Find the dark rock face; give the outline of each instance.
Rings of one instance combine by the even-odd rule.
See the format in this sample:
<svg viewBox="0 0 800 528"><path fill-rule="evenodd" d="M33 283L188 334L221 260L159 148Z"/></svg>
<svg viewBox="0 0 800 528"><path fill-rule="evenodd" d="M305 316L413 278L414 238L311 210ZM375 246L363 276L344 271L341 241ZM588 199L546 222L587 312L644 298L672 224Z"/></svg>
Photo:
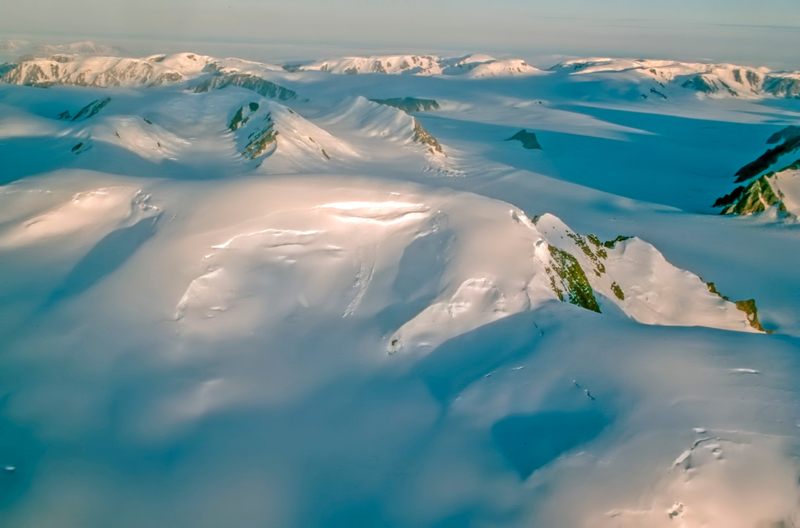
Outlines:
<svg viewBox="0 0 800 528"><path fill-rule="evenodd" d="M800 136L800 126L788 126L780 131L775 133L768 139L767 144L776 144L788 140L792 140Z"/></svg>
<svg viewBox="0 0 800 528"><path fill-rule="evenodd" d="M16 64L6 63L2 64L0 64L0 79L6 75L9 72L15 69L17 66Z"/></svg>
<svg viewBox="0 0 800 528"><path fill-rule="evenodd" d="M533 150L543 150L537 139L535 133L523 129L515 134L511 137L505 141L521 141L523 148Z"/></svg>
<svg viewBox="0 0 800 528"><path fill-rule="evenodd" d="M738 97L738 93L721 80L710 79L702 75L698 75L682 83L682 87L695 90L707 94L716 94L725 89L731 96Z"/></svg>
<svg viewBox="0 0 800 528"><path fill-rule="evenodd" d="M438 152L444 155L444 151L441 145L433 136L429 134L415 118L412 118L414 123L414 127L412 141L428 146L431 153Z"/></svg>
<svg viewBox="0 0 800 528"><path fill-rule="evenodd" d="M277 141L278 131L274 129L274 122L272 121L271 114L267 114L264 120L262 127L249 135L248 140L249 140L242 153L246 158L255 159L265 153L269 147Z"/></svg>
<svg viewBox="0 0 800 528"><path fill-rule="evenodd" d="M777 97L794 98L800 98L800 80L786 77L773 77L770 76L766 77L762 88L764 92L769 93Z"/></svg>
<svg viewBox="0 0 800 528"><path fill-rule="evenodd" d="M774 148L769 150L754 161L741 168L735 175L737 184L754 178L774 164L784 155L800 149L800 134L790 139L786 140L781 144Z"/></svg>
<svg viewBox="0 0 800 528"><path fill-rule="evenodd" d="M729 200L730 204L723 210L722 214L735 214L742 215L753 214L765 211L767 208L780 203L783 197L781 193L772 188L770 181L773 175L766 175L752 182L749 186L737 188L738 194L733 200ZM720 203L721 199L715 203Z"/></svg>
<svg viewBox="0 0 800 528"><path fill-rule="evenodd" d="M789 126L773 134L768 140L768 144L780 143L752 162L741 168L736 174L736 183L754 180L749 184L736 187L732 192L716 200L712 207L723 207L721 214L749 215L763 212L770 208L777 207L778 211L785 214L787 210L783 202L784 196L777 183L778 176L785 171L792 171L800 169L800 158L787 166L783 166L787 161L786 156L800 151L800 126ZM777 168L768 173L764 173L780 162Z"/></svg>
<svg viewBox="0 0 800 528"><path fill-rule="evenodd" d="M81 109L71 120L76 121L80 119L88 119L92 117L98 113L106 106L111 102L111 98L108 97L101 100L96 100L90 103Z"/></svg>
<svg viewBox="0 0 800 528"><path fill-rule="evenodd" d="M236 86L251 90L265 97L283 100L288 100L293 99L298 95L294 91L281 86L253 75L236 73L238 74L216 74L212 76L192 89L195 93L203 93L224 88L228 86Z"/></svg>
<svg viewBox="0 0 800 528"><path fill-rule="evenodd" d="M409 97L403 98L377 99L369 99L373 102L394 107L409 113L426 111L439 109L440 107L437 101L428 99L424 99Z"/></svg>
<svg viewBox="0 0 800 528"><path fill-rule="evenodd" d="M719 92L719 88L715 85L710 83L705 77L698 75L684 82L682 85L683 88L693 89L700 92L710 94L714 94Z"/></svg>

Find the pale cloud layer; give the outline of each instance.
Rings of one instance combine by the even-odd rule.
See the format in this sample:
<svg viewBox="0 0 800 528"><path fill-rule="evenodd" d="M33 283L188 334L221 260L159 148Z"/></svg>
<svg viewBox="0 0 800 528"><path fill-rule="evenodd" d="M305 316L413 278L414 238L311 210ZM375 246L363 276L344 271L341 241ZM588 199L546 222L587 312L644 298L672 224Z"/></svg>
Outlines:
<svg viewBox="0 0 800 528"><path fill-rule="evenodd" d="M405 49L468 49L539 55L555 53L584 55L604 54L746 61L800 67L796 51L800 36L800 0L762 0L758 2L739 0L577 0L543 1L503 0L492 2L468 0L332 0L82 0L64 1L42 0L4 0L0 31L4 34L51 34L71 37L298 44Z"/></svg>

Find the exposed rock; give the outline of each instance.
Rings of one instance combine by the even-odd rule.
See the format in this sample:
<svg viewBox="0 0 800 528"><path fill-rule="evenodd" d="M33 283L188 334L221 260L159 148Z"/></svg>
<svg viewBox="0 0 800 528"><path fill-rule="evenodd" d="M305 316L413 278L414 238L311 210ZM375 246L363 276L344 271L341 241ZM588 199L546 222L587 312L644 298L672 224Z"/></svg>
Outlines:
<svg viewBox="0 0 800 528"><path fill-rule="evenodd" d="M754 181L742 191L738 193L738 197L734 198L735 202L725 208L721 214L729 214L748 215L762 212L775 205L780 203L783 198L783 194L778 190L772 188L771 181L774 172L770 175L766 175Z"/></svg>
<svg viewBox="0 0 800 528"><path fill-rule="evenodd" d="M727 91L732 96L737 97L740 95L721 79L713 79L705 75L698 75L689 79L682 84L682 87L691 89L708 94L716 94L723 90Z"/></svg>
<svg viewBox="0 0 800 528"><path fill-rule="evenodd" d="M788 77L775 77L769 76L765 78L762 88L764 92L771 94L777 97L794 98L800 98L800 79Z"/></svg>
<svg viewBox="0 0 800 528"><path fill-rule="evenodd" d="M528 132L524 129L515 134L511 137L505 141L520 141L524 149L539 150L543 150L537 139L536 135L532 132Z"/></svg>
<svg viewBox="0 0 800 528"><path fill-rule="evenodd" d="M409 97L403 98L377 99L370 99L371 101L400 109L406 112L422 112L441 108L436 100L424 99Z"/></svg>
<svg viewBox="0 0 800 528"><path fill-rule="evenodd" d="M746 181L755 177L767 170L778 161L784 155L789 154L796 150L800 149L800 135L787 139L781 144L774 148L769 150L757 159L741 168L736 174L736 182L738 183Z"/></svg>
<svg viewBox="0 0 800 528"><path fill-rule="evenodd" d="M262 127L249 135L247 140L249 140L242 153L246 158L255 159L264 153L271 145L277 141L278 131L274 130L274 122L272 121L271 114L267 114L264 120Z"/></svg>
<svg viewBox="0 0 800 528"><path fill-rule="evenodd" d="M440 143L431 135L425 130L416 118L412 118L414 122L414 126L412 140L415 142L428 146L431 153L438 152L444 155L444 151Z"/></svg>
<svg viewBox="0 0 800 528"><path fill-rule="evenodd" d="M562 302L566 301L590 310L600 313L600 309L591 286L582 267L574 256L551 245L549 249L552 260L551 266L545 269L550 278L550 283L553 290Z"/></svg>
<svg viewBox="0 0 800 528"><path fill-rule="evenodd" d="M242 126L246 125L249 119L251 114L255 112L259 109L259 105L255 102L251 102L246 107L242 107L237 111L232 120L229 126L230 131L235 131Z"/></svg>
<svg viewBox="0 0 800 528"><path fill-rule="evenodd" d="M90 103L81 109L71 120L76 121L80 119L89 119L95 115L111 102L111 98L108 97L101 100L96 100Z"/></svg>
<svg viewBox="0 0 800 528"><path fill-rule="evenodd" d="M294 91L253 75L240 73L228 74L217 73L191 89L196 93L203 93L224 88L228 86L236 86L251 90L265 97L273 98L281 100L287 100L295 98L298 95Z"/></svg>
<svg viewBox="0 0 800 528"><path fill-rule="evenodd" d="M774 332L765 330L759 321L758 316L758 310L754 299L735 301L734 303L737 309L745 313L748 322L750 326L762 332L770 334ZM715 284L711 282L706 283L706 284L710 292L720 297L726 301L730 301L729 297L722 295L716 288Z"/></svg>
<svg viewBox="0 0 800 528"><path fill-rule="evenodd" d="M0 79L1 79L9 72L15 69L17 66L16 64L8 63L3 63L5 64L0 64Z"/></svg>
<svg viewBox="0 0 800 528"><path fill-rule="evenodd" d="M774 134L767 140L767 144L777 144L783 141L792 140L800 136L800 126L791 125Z"/></svg>

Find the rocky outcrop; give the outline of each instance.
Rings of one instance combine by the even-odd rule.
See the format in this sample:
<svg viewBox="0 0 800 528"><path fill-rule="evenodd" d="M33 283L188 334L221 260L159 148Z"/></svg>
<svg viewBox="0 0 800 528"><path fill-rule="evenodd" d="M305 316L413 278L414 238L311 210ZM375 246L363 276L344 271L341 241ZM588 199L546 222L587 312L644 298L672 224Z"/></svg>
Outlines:
<svg viewBox="0 0 800 528"><path fill-rule="evenodd" d="M416 98L412 97L407 97L403 98L377 99L370 99L370 101L394 107L409 113L426 111L439 109L441 107L436 100Z"/></svg>
<svg viewBox="0 0 800 528"><path fill-rule="evenodd" d="M741 168L736 174L736 183L747 181L757 176L767 170L779 161L783 156L792 154L800 148L800 135L786 139L774 149L770 149L757 159Z"/></svg>
<svg viewBox="0 0 800 528"><path fill-rule="evenodd" d="M250 159L256 159L267 151L267 149L277 141L278 131L274 129L274 123L272 119L271 114L267 114L265 118L257 129L248 136L248 141L242 153L242 155Z"/></svg>
<svg viewBox="0 0 800 528"><path fill-rule="evenodd" d="M791 77L780 77L768 76L765 80L762 88L764 92L768 93L777 97L790 98L800 98L800 79Z"/></svg>
<svg viewBox="0 0 800 528"><path fill-rule="evenodd" d="M71 121L85 120L94 116L98 113L111 102L111 97L107 97L101 100L97 100L93 101L82 108L71 118ZM58 116L62 119L69 119L70 117L69 112L67 111Z"/></svg>
<svg viewBox="0 0 800 528"><path fill-rule="evenodd" d="M737 97L740 95L726 83L719 79L714 79L704 75L698 75L685 81L681 86L684 88L692 89L699 92L711 95L720 93L722 90L732 96Z"/></svg>
<svg viewBox="0 0 800 528"><path fill-rule="evenodd" d="M701 278L687 271L674 267L651 245L637 238L621 236L605 242L593 235L581 235L573 232L555 216L546 214L531 221L542 237L537 243L536 257L543 262L550 288L559 300L596 312L602 312L604 306L615 305L637 321L649 324L663 324L667 317L675 324L703 324L701 318L716 317L723 311L729 321L737 321L753 331L765 331L758 320L755 300L734 302L718 293L714 287L703 282ZM641 291L649 291L652 295L642 296ZM689 314L686 307L690 302L693 306Z"/></svg>
<svg viewBox="0 0 800 528"><path fill-rule="evenodd" d="M440 154L445 154L442 145L430 134L425 130L416 118L412 118L414 124L412 140L417 143L428 146L431 154L439 153Z"/></svg>
<svg viewBox="0 0 800 528"><path fill-rule="evenodd" d="M750 182L745 185L740 185L728 194L716 200L713 206L722 208L721 214L751 215L765 212L773 209L781 216L797 216L800 212L797 202L800 197L800 147L800 127L789 126L773 134L768 140L768 144L779 144L736 172L736 183ZM792 205L787 207L787 197Z"/></svg>
<svg viewBox="0 0 800 528"><path fill-rule="evenodd" d="M784 141L789 141L794 139L800 136L800 126L788 126L780 131L775 133L767 140L767 144L776 144L780 143Z"/></svg>
<svg viewBox="0 0 800 528"><path fill-rule="evenodd" d="M238 109L231 121L228 128L232 131L236 131L241 127L247 124L251 115L259 109L259 104L255 102L252 102Z"/></svg>
<svg viewBox="0 0 800 528"><path fill-rule="evenodd" d="M230 86L236 86L250 90L264 97L282 100L288 100L296 98L297 94L294 91L256 76L248 74L236 73L230 74L216 73L201 83L193 87L192 91L196 93L203 93L224 88Z"/></svg>
<svg viewBox="0 0 800 528"><path fill-rule="evenodd" d="M518 132L505 141L518 141L522 144L523 148L531 150L543 150L535 134L524 129Z"/></svg>

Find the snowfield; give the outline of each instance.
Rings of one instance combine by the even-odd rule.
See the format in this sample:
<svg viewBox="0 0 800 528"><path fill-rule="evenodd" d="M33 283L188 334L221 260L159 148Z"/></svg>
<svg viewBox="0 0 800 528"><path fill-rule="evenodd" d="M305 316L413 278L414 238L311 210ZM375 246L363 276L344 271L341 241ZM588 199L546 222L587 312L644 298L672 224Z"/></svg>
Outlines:
<svg viewBox="0 0 800 528"><path fill-rule="evenodd" d="M569 60L543 71L514 58L420 55L351 57L285 66L186 53L139 58L113 57L114 50L87 42L48 48L0 67L0 463L0 525L7 527L179 526L304 527L386 526L784 528L800 525L800 230L800 74L740 66L600 58ZM31 45L8 41L5 53Z"/></svg>

